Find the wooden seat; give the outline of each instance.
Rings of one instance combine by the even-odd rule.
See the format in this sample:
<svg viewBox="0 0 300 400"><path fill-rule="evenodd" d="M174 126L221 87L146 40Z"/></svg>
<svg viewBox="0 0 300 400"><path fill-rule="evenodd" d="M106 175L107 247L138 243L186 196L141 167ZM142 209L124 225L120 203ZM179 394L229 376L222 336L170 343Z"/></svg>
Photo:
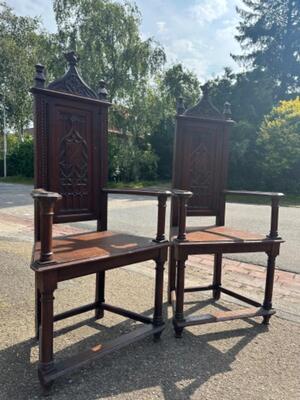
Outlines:
<svg viewBox="0 0 300 400"><path fill-rule="evenodd" d="M141 237L120 232L106 231L95 231L54 238L52 250L53 252L53 262L50 266L59 265L63 265L64 263L77 262L76 263L94 260L96 261L124 255L142 252L156 248L158 244L154 242L152 238ZM41 248L41 242L37 241L34 246L34 262L39 261Z"/></svg>
<svg viewBox="0 0 300 400"><path fill-rule="evenodd" d="M186 240L190 242L216 242L220 244L220 242L230 243L253 242L264 242L268 240L265 235L261 235L256 233L248 232L234 229L223 226L218 226L214 225L212 226L202 227L196 228L198 227L190 227L186 229ZM172 239L176 239L178 229L173 227L172 232Z"/></svg>
<svg viewBox="0 0 300 400"><path fill-rule="evenodd" d="M231 127L234 123L231 118L230 103L225 103L223 115L209 101L208 86L204 84L202 98L197 105L185 111L181 99L178 104L178 111L176 123L173 165L173 178L172 182L173 192L171 207L171 247L169 263L169 276L168 299L173 308L173 323L176 337L180 337L185 326L224 321L235 319L262 316L265 324L269 323L270 316L276 313L272 307L272 298L275 263L282 241L278 234L278 219L279 201L283 194L279 193L226 190L228 162L229 132ZM242 253L245 252L265 252L268 257L266 276L265 294L263 303L246 297L222 286L222 254L227 253ZM265 235L230 228L225 225L225 202L227 194L243 196L261 196L271 198L271 227L269 233ZM184 296L186 292L203 291L212 291L214 300L218 300L222 292L250 305L253 309L245 309L234 311L211 313L196 317L186 317L184 313ZM186 261L191 254L214 254L214 271L212 284L202 287L185 287L185 275ZM214 226L186 227L186 216L195 217L216 217L216 222Z"/></svg>
<svg viewBox="0 0 300 400"><path fill-rule="evenodd" d="M102 357L127 345L150 335L158 340L164 327L162 314L163 284L163 272L168 250L168 242L165 238L165 219L166 201L171 192L160 190L127 190L106 188L108 169L108 109L111 105L107 99L107 91L104 83L100 82L98 93L89 88L79 75L76 65L78 60L74 51L65 55L70 66L65 75L45 87L44 66L36 65L35 87L31 89L35 102L35 189L32 193L35 203L35 242L31 267L35 273L36 323L36 336L39 340L40 352L38 370L39 379L45 390L49 389L54 380L92 360ZM125 335L58 362L54 358L53 346L54 322L92 310L96 313L94 318L99 319L108 311L146 324ZM108 270L152 259L155 265L155 277L154 310L152 318L105 302L105 277ZM130 233L121 233L109 231L107 227L107 201L110 193L133 195L153 196L158 199L157 233L153 239L135 236ZM95 273L96 280L95 301L54 315L54 292L60 282ZM95 220L95 231L53 238L52 233L53 224Z"/></svg>

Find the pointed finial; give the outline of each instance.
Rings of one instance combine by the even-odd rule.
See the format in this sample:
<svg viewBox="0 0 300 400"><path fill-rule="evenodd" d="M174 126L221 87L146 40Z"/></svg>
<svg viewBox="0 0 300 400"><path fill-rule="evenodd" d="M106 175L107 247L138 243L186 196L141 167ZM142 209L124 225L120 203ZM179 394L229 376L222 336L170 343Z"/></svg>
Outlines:
<svg viewBox="0 0 300 400"><path fill-rule="evenodd" d="M64 54L65 57L70 67L72 67L76 66L80 59L80 58L73 50L69 52Z"/></svg>
<svg viewBox="0 0 300 400"><path fill-rule="evenodd" d="M200 86L201 89L203 93L203 96L205 99L209 97L209 84L207 81L205 84Z"/></svg>
<svg viewBox="0 0 300 400"><path fill-rule="evenodd" d="M177 114L180 115L184 113L185 109L183 99L183 97L179 97L177 100L176 107Z"/></svg>
<svg viewBox="0 0 300 400"><path fill-rule="evenodd" d="M102 79L99 83L98 96L99 99L102 100L107 100L108 92L106 88L106 82L103 80Z"/></svg>
<svg viewBox="0 0 300 400"><path fill-rule="evenodd" d="M231 110L231 104L229 102L225 102L224 105L224 107L223 114L226 120L231 120L232 113Z"/></svg>
<svg viewBox="0 0 300 400"><path fill-rule="evenodd" d="M35 66L36 74L34 79L35 81L35 87L44 88L45 84L45 68L44 66L40 64L36 64Z"/></svg>

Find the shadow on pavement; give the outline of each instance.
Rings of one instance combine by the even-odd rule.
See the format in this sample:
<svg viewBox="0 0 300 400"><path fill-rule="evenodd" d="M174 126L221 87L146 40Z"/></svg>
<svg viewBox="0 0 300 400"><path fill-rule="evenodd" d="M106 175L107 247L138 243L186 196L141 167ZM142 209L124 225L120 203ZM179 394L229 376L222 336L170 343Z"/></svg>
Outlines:
<svg viewBox="0 0 300 400"><path fill-rule="evenodd" d="M197 389L214 376L229 371L238 354L242 350L258 335L266 331L265 327L249 319L251 326L234 330L214 332L197 335L186 329L182 339L175 339L170 321L159 342L155 343L149 338L116 352L111 356L92 363L68 376L57 380L54 384L49 398L58 399L78 399L91 400L120 395L126 399L136 391L140 391L148 398L160 398L168 400L189 399ZM37 347L37 340L31 339L10 347L0 352L1 368L1 398L18 400L43 398L37 375L37 363L30 363L31 350ZM86 325L98 331L93 335L67 347L55 354L57 359L63 358L99 343L98 332L107 340L113 336L132 330L136 323L129 321L122 322L111 328L107 328L98 321L91 319L76 323L75 328ZM233 339L233 345L226 349L219 350L214 344L227 339ZM188 312L193 312L207 305L207 300L191 307ZM67 326L56 333L63 336L70 330ZM135 392L136 398L140 396ZM152 312L148 310L145 314Z"/></svg>

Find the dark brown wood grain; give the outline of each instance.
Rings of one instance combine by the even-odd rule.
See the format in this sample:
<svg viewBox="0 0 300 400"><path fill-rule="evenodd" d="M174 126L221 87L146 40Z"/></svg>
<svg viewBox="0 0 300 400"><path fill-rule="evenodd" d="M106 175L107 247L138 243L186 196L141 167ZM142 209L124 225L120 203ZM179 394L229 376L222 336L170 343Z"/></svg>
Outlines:
<svg viewBox="0 0 300 400"><path fill-rule="evenodd" d="M75 369L88 362L150 335L157 341L164 327L162 314L163 278L164 264L167 258L168 244L165 238L165 223L166 201L171 192L161 190L145 191L118 190L112 191L105 188L107 182L108 166L108 109L111 104L107 100L107 91L102 80L97 92L88 87L79 75L76 65L78 58L74 52L69 52L66 56L70 67L65 75L45 87L44 66L36 65L35 87L31 89L34 98L35 156L35 189L32 194L35 201L35 239L33 257L31 266L36 276L36 336L40 342L40 353L38 370L41 383L47 391L55 379ZM91 349L66 361L56 362L54 357L53 346L54 322L95 309L95 318L103 318L104 312L112 312L152 326L142 327L120 338ZM154 309L152 318L123 308L105 303L105 279L107 271L127 265L152 259L155 265L155 291L153 297ZM140 237L130 233L120 233L107 230L107 200L109 192L128 195L133 194L158 197L157 233L151 238ZM54 293L59 282L96 273L95 302L64 311L54 316ZM88 220L96 220L95 231L55 238L51 238L53 224Z"/></svg>
<svg viewBox="0 0 300 400"><path fill-rule="evenodd" d="M176 337L181 337L184 326L258 316L262 316L264 323L268 323L271 316L275 312L272 308L272 298L275 262L282 241L278 234L278 220L279 200L283 195L282 193L247 191L242 190L238 191L226 190L228 165L229 132L231 127L234 123L231 119L230 103L225 103L223 115L210 103L208 92L208 87L204 86L204 96L197 105L188 110L184 110L182 100L178 104L178 113L176 121L172 180L173 194L171 208L171 223L170 236L172 244L169 262L169 274L168 297L169 303L173 305L173 323ZM267 270L264 302L261 304L240 294L222 287L222 254L227 253L242 253L244 252L265 252L268 257L268 266ZM225 202L227 194L238 195L271 197L271 227L268 235L246 232L241 229L235 229L225 226ZM255 310L231 312L220 314L209 314L198 317L184 317L184 293L211 289L214 300L218 300L223 293L256 307ZM186 260L191 254L214 254L213 283L205 287L185 287L184 280ZM215 225L190 228L186 226L187 216L212 216L216 218ZM193 195L189 198L187 194L189 190Z"/></svg>

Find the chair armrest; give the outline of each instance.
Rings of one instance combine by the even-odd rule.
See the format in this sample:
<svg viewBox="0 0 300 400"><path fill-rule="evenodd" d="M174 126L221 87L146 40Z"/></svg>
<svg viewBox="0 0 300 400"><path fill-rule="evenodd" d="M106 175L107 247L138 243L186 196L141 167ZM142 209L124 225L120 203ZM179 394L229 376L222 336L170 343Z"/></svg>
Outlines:
<svg viewBox="0 0 300 400"><path fill-rule="evenodd" d="M39 206L40 214L40 237L41 245L40 258L39 262L44 263L49 262L53 259L52 244L52 232L54 211L55 203L63 198L60 194L53 192L49 192L43 189L36 189L32 191L31 195L37 202Z"/></svg>
<svg viewBox="0 0 300 400"><path fill-rule="evenodd" d="M279 204L280 198L284 197L284 194L279 192L268 192L250 191L228 190L224 190L223 192L226 196L227 194L234 195L257 196L266 197L270 197L271 199L271 222L270 231L267 237L271 239L281 239L279 235L278 234L278 222L279 208Z"/></svg>
<svg viewBox="0 0 300 400"><path fill-rule="evenodd" d="M157 197L161 195L167 196L167 197L171 196L171 192L167 190L154 189L154 190L134 189L117 189L103 188L102 191L106 193L113 194L124 194L135 195L150 196Z"/></svg>
<svg viewBox="0 0 300 400"><path fill-rule="evenodd" d="M179 222L178 227L178 231L177 240L180 241L184 241L186 238L186 215L188 199L192 197L193 193L189 191L181 190L177 189L173 189L172 191L172 195L178 198L178 220Z"/></svg>
<svg viewBox="0 0 300 400"><path fill-rule="evenodd" d="M277 197L279 198L284 197L284 194L279 192L267 192L253 191L235 190L224 190L223 192L226 196L227 194L234 195L240 195L251 196L270 197Z"/></svg>
<svg viewBox="0 0 300 400"><path fill-rule="evenodd" d="M108 194L123 194L145 196L152 196L158 198L158 206L157 225L157 229L156 238L153 240L158 243L166 242L165 231L166 209L166 202L168 197L171 196L171 192L167 190L151 190L119 189L115 189L103 188L102 191Z"/></svg>

